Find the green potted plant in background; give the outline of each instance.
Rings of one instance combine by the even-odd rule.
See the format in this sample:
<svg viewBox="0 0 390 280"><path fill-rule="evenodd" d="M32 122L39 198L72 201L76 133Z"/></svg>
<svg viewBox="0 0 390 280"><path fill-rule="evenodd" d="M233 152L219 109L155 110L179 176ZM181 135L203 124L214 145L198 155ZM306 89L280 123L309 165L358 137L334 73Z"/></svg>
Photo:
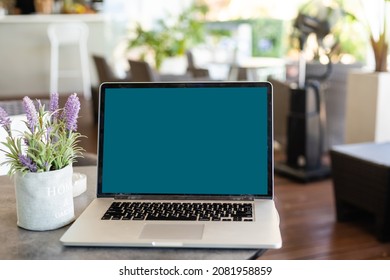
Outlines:
<svg viewBox="0 0 390 280"><path fill-rule="evenodd" d="M51 94L50 109L46 110L39 100L37 108L29 97L24 97L23 104L26 115L26 128L24 132L11 130L11 120L6 111L0 107L0 125L7 133L6 141L0 144L1 151L5 153L6 160L0 164L9 166L9 175L14 177L17 208L17 224L22 228L41 231L55 229L70 223L74 220L73 192L72 187L72 163L78 157L82 156L82 149L78 145L81 134L77 132L77 120L80 107L80 103L76 94L70 95L63 109L58 107L58 94Z"/></svg>
<svg viewBox="0 0 390 280"><path fill-rule="evenodd" d="M150 30L147 30L139 24L136 25L133 36L129 39L128 46L129 50L136 48L139 50L139 59L144 60L151 54L154 60L154 65L157 70L160 69L164 60L169 57L184 55L187 50L197 44L203 42L204 38L204 27L203 18L207 10L207 6L194 4L185 9L175 18L167 16L167 20L162 19L158 20L154 28Z"/></svg>
<svg viewBox="0 0 390 280"><path fill-rule="evenodd" d="M390 112L387 107L390 102L390 96L389 92L390 84L390 75L387 62L389 45L388 18L390 11L390 0L374 0L376 1L361 0L362 10L365 16L362 21L365 25L367 30L367 36L372 47L373 55L374 68L361 71L357 71L351 72L348 78L346 116L346 142L351 143L379 141L390 141L390 131L387 126L390 121ZM372 11L372 14L368 15L368 11Z"/></svg>

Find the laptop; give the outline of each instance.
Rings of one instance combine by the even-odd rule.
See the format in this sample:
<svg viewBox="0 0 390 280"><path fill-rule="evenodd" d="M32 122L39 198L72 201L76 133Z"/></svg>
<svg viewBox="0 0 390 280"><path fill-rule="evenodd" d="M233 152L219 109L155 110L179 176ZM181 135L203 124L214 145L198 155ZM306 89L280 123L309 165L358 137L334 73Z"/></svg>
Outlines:
<svg viewBox="0 0 390 280"><path fill-rule="evenodd" d="M278 213L274 203L272 88L269 82L195 82L163 83L109 83L100 85L97 196L59 240L67 246L178 247L211 248L280 248L282 244Z"/></svg>

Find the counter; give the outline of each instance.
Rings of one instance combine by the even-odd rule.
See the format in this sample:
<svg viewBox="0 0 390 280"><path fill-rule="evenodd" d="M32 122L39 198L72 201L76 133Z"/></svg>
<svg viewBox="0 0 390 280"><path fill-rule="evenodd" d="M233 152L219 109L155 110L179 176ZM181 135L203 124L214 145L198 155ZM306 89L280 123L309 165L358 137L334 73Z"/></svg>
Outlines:
<svg viewBox="0 0 390 280"><path fill-rule="evenodd" d="M96 54L105 55L109 52L107 40L110 21L108 17L102 14L64 15L55 14L57 15L12 15L0 17L0 35L1 39L0 50L0 99L3 97L18 97L26 95L43 94L49 93L50 65L50 44L47 32L47 28L49 24L57 22L68 22L81 21L86 23L89 28L88 49L90 56L90 62L91 84L97 84L97 76L91 55ZM60 63L62 69L77 68L79 61L79 55L76 48L68 47L64 47L60 52ZM60 93L82 92L82 83L81 78L64 78L60 80L59 87Z"/></svg>

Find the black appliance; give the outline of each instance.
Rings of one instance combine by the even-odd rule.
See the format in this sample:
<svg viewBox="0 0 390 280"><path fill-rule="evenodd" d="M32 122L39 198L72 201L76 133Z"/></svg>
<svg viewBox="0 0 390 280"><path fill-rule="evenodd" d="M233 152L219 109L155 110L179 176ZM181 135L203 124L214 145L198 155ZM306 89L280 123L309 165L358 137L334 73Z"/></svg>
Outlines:
<svg viewBox="0 0 390 280"><path fill-rule="evenodd" d="M331 72L332 66L330 60L323 75L311 77L306 76L306 62L304 56L304 48L307 38L311 33L315 33L319 42L331 31L327 21L323 21L311 16L299 14L295 22L294 26L299 32L300 53L299 66L299 82L290 85L290 91L289 110L287 124L286 162L275 162L275 173L304 182L325 178L330 175L330 170L329 166L323 163L325 119L320 116L324 106L321 96L321 91L320 82L328 78Z"/></svg>

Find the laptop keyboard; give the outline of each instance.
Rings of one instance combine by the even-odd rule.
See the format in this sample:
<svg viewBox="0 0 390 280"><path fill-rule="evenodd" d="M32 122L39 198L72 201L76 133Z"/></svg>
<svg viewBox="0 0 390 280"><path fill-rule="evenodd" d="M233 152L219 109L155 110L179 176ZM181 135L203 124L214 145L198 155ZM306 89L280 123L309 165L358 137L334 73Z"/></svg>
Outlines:
<svg viewBox="0 0 390 280"><path fill-rule="evenodd" d="M158 202L113 202L101 219L104 220L154 220L177 221L181 220L188 221L253 221L253 215L252 211L253 207L251 203L180 203Z"/></svg>

